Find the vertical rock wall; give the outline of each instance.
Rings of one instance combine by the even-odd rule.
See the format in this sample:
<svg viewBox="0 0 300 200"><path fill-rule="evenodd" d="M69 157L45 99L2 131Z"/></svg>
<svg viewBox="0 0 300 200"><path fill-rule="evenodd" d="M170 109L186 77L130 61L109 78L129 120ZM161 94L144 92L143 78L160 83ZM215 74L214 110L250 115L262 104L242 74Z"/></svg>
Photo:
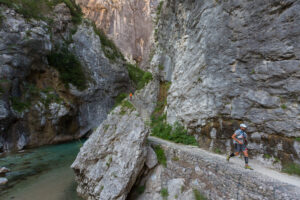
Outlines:
<svg viewBox="0 0 300 200"><path fill-rule="evenodd" d="M181 121L198 139L200 146L212 149L230 149L230 137L241 122L245 122L249 126L248 131L251 143L249 147L251 153L261 156L267 154L285 161L294 160L300 163L299 144L295 138L300 136L299 106L300 82L299 42L300 36L300 16L298 11L300 7L300 2L295 0L283 1L276 0L272 1L194 1L166 0L162 9L157 29L157 36L158 46L156 59L164 66L163 75L172 82L168 97L167 116L170 123Z"/></svg>
<svg viewBox="0 0 300 200"><path fill-rule="evenodd" d="M102 29L108 36L114 40L116 44L127 58L143 64L148 61L148 57L150 52L151 42L151 37L153 29L152 22L154 19L157 4L157 0L116 0L112 1L108 0L75 0L81 6L82 10L86 17L94 21L98 27Z"/></svg>

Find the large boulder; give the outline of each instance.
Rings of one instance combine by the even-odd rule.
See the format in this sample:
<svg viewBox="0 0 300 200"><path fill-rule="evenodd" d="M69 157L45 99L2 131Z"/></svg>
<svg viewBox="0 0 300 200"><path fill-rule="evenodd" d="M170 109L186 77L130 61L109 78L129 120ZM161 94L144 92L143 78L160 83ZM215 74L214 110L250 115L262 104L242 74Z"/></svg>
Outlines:
<svg viewBox="0 0 300 200"><path fill-rule="evenodd" d="M145 125L142 119L134 108L128 108L125 106L120 106L115 109L94 133L93 133L80 150L80 152L71 167L74 169L76 176L76 180L78 184L77 192L86 199L109 200L124 200L129 192L142 168L146 159L147 154L146 139L149 133L148 129Z"/></svg>

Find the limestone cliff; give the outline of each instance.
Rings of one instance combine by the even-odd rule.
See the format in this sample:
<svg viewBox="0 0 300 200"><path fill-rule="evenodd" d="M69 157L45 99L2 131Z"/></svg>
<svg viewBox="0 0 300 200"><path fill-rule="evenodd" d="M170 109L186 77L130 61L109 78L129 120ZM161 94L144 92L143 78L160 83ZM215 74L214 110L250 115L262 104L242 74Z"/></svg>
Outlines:
<svg viewBox="0 0 300 200"><path fill-rule="evenodd" d="M110 61L103 52L103 46L90 21L84 20L75 23L74 16L74 8L63 4L52 5L51 10L43 11L44 16L34 15L37 10L29 10L33 13L27 13L10 4L0 4L0 115L0 151L19 150L25 147L30 147L70 140L81 137L104 120L114 103L114 99L119 93L127 90L129 85L129 79L127 70L124 66L124 61L120 60Z"/></svg>
<svg viewBox="0 0 300 200"><path fill-rule="evenodd" d="M300 80L299 76L300 68L300 48L299 44L300 34L300 16L298 11L300 7L300 2L295 0L283 1L192 1L166 0L162 8L159 22L156 31L158 46L152 64L165 67L160 72L163 78L172 82L167 99L167 118L169 123L180 122L196 137L201 147L213 149L229 150L231 142L230 137L240 122L244 122L250 127L246 130L250 138L250 153L260 158L265 154L285 162L292 160L300 163L300 154L299 143L296 139L300 134L299 108Z"/></svg>
<svg viewBox="0 0 300 200"><path fill-rule="evenodd" d="M94 21L98 27L102 29L108 36L114 40L125 56L131 60L134 60L144 66L148 59L152 42L152 34L153 28L152 21L154 20L158 0L117 0L113 1L101 0L75 0L81 6L82 10L86 17Z"/></svg>

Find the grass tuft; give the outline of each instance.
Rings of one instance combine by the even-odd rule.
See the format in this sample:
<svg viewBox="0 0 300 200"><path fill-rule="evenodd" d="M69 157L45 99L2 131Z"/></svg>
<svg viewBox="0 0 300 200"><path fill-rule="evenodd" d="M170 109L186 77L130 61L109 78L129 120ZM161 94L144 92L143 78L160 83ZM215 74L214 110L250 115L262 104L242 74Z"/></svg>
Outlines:
<svg viewBox="0 0 300 200"><path fill-rule="evenodd" d="M127 110L131 110L129 111L135 110L135 106L134 108L133 104L126 100L125 100L123 101L122 101L121 105L121 109L120 114L123 115L125 114Z"/></svg>
<svg viewBox="0 0 300 200"><path fill-rule="evenodd" d="M292 174L300 176L300 165L295 163L292 163L284 165L282 171L289 174Z"/></svg>
<svg viewBox="0 0 300 200"><path fill-rule="evenodd" d="M161 191L161 196L164 198L162 199L167 199L167 198L169 195L167 188L162 188Z"/></svg>
<svg viewBox="0 0 300 200"><path fill-rule="evenodd" d="M300 142L300 137L296 137L295 140L296 141Z"/></svg>
<svg viewBox="0 0 300 200"><path fill-rule="evenodd" d="M193 190L194 194L196 200L206 200L206 197L197 190L195 189Z"/></svg>
<svg viewBox="0 0 300 200"><path fill-rule="evenodd" d="M158 162L165 167L167 167L167 161L164 151L164 149L159 146L155 146L154 149L155 152L157 156Z"/></svg>
<svg viewBox="0 0 300 200"><path fill-rule="evenodd" d="M197 146L197 142L193 135L189 135L188 136L187 131L180 123L176 122L173 127L167 123L166 122L166 115L161 115L163 116L157 116L159 117L152 116L152 120L151 125L152 135L163 139L172 141L176 143L180 143L188 145L192 145Z"/></svg>

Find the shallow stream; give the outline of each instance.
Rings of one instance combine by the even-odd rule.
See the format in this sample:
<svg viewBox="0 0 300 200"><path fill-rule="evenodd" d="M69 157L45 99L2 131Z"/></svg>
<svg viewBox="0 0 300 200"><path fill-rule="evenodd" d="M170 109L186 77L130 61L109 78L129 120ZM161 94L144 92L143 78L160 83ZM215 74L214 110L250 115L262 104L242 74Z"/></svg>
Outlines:
<svg viewBox="0 0 300 200"><path fill-rule="evenodd" d="M75 142L46 146L34 149L26 150L23 152L4 155L0 156L0 167L4 166L12 170L7 174L8 182L5 186L0 186L0 200L42 200L80 200L76 193L76 184L74 178L74 173L70 167L84 141L77 141Z"/></svg>

